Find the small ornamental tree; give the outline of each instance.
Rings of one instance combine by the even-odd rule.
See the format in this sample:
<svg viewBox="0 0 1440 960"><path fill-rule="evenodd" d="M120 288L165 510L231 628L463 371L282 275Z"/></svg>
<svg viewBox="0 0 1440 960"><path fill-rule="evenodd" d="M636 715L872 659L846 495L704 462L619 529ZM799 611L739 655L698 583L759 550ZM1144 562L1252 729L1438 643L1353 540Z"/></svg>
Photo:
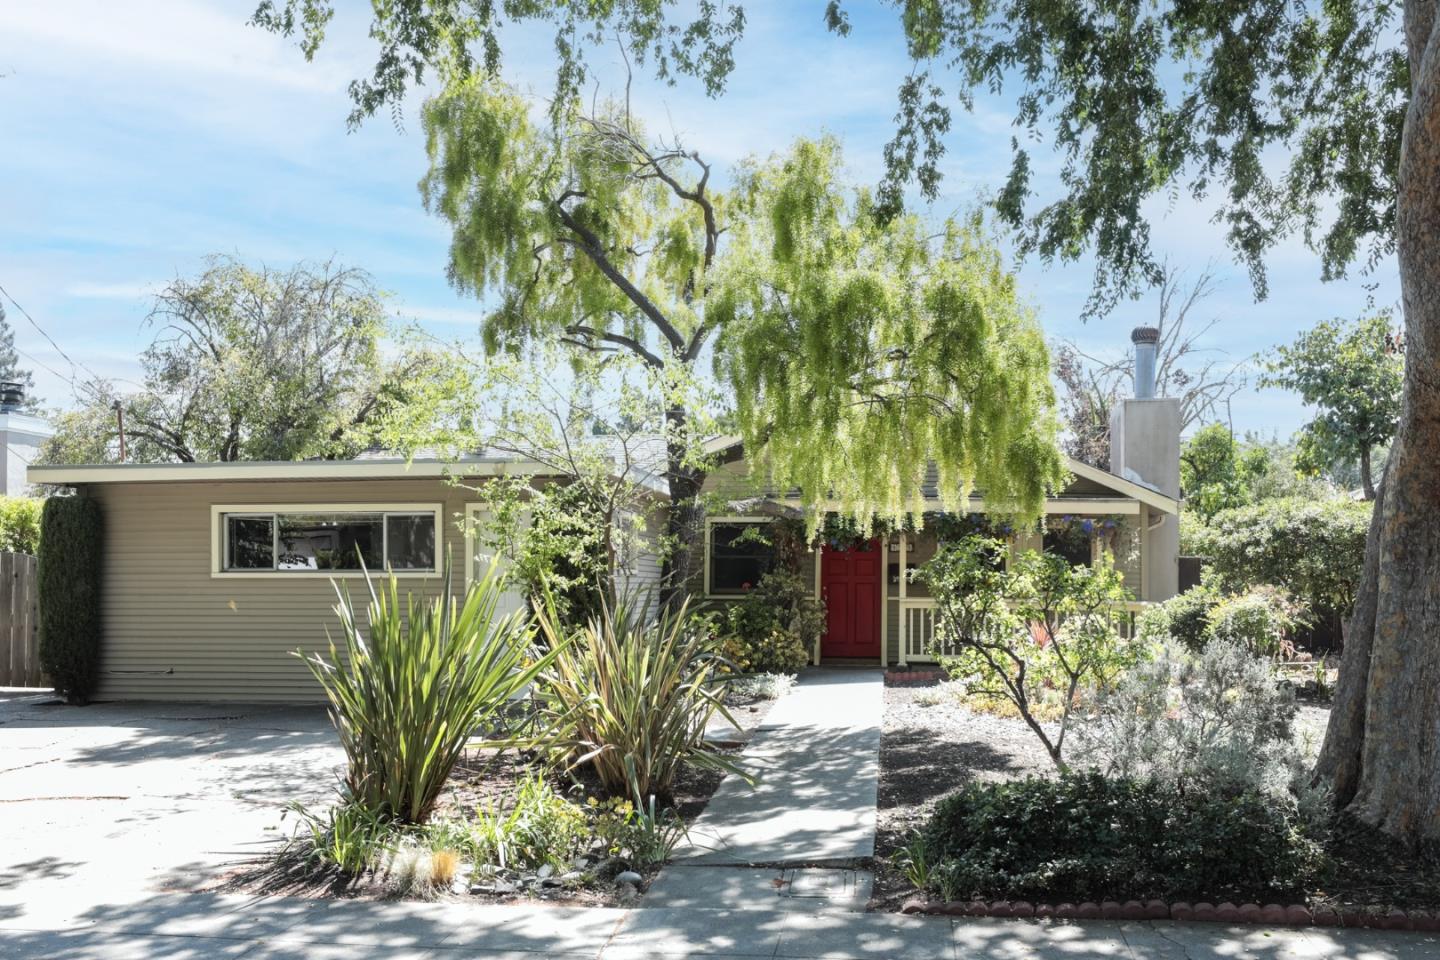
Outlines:
<svg viewBox="0 0 1440 960"><path fill-rule="evenodd" d="M1139 646L1119 637L1111 612L1113 605L1129 599L1120 575L1109 564L1091 568L1070 565L1061 557L1036 551L1022 551L1005 567L1006 544L1001 540L975 535L945 545L918 573L936 598L935 644L949 675L965 682L971 694L1009 701L1038 738L1057 767L1064 770L1063 750L1077 696L1088 688L1102 687L1138 658ZM1036 712L1048 690L1060 694L1060 715L1054 729L1048 729Z"/></svg>
<svg viewBox="0 0 1440 960"><path fill-rule="evenodd" d="M101 647L101 616L100 603L103 523L100 505L94 500L78 497L51 497L45 502L41 524L41 538L46 545L38 565L39 633L41 665L56 691L71 704L87 703L96 685Z"/></svg>
<svg viewBox="0 0 1440 960"><path fill-rule="evenodd" d="M1353 321L1322 322L1299 336L1292 346L1279 346L1276 359L1269 364L1261 385L1278 386L1297 391L1308 406L1314 407L1317 415L1300 430L1300 464L1315 473L1338 462L1358 462L1362 489L1366 500L1375 500L1376 493L1372 454L1392 441L1399 421L1404 367L1403 338L1394 333L1392 317L1386 312Z"/></svg>

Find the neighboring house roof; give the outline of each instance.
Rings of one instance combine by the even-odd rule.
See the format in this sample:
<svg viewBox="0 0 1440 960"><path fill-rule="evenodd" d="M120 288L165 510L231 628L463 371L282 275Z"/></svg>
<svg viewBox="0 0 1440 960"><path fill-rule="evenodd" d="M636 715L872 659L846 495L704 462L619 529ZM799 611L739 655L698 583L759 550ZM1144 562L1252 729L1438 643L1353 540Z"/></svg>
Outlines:
<svg viewBox="0 0 1440 960"><path fill-rule="evenodd" d="M1066 455L1064 459L1066 468L1074 476L1091 482L1126 499L1134 500L1166 513L1178 514L1180 501L1145 485L1084 463ZM732 462L743 458L743 443L739 436L729 435L714 438L705 444L706 452ZM922 495L928 500L939 499L938 472L932 463L922 487ZM983 502L983 493L970 498L977 503ZM1062 496L1056 500L1069 499Z"/></svg>

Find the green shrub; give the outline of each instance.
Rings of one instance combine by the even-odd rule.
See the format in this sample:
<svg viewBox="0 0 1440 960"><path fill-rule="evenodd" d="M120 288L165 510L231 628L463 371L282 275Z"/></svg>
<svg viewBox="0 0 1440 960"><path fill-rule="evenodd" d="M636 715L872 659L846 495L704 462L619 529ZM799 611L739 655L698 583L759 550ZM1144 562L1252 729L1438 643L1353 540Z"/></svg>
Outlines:
<svg viewBox="0 0 1440 960"><path fill-rule="evenodd" d="M497 869L535 869L548 864L558 870L568 870L573 859L590 846L590 835L586 809L559 794L542 776L536 774L521 781L507 807L499 803L477 810L477 820L470 832L470 847L476 864Z"/></svg>
<svg viewBox="0 0 1440 960"><path fill-rule="evenodd" d="M1191 530L1190 548L1210 560L1210 570L1216 587L1233 594L1265 584L1281 587L1324 619L1348 615L1362 573L1365 542L1373 504L1342 499L1285 498L1218 512L1207 525Z"/></svg>
<svg viewBox="0 0 1440 960"><path fill-rule="evenodd" d="M686 603L677 610L664 609L654 621L647 619L645 603L622 599L613 606L604 603L600 614L570 633L551 602L536 613L541 633L559 653L539 677L540 725L554 734L553 763L569 768L590 763L606 790L643 806L651 795L668 801L676 775L684 763L743 774L737 765L703 738L706 725L716 712L733 724L717 685L717 639L690 615Z"/></svg>
<svg viewBox="0 0 1440 960"><path fill-rule="evenodd" d="M801 561L808 551L805 525L793 519L777 518L769 523L753 527L745 536L764 541L773 548L775 567L762 575L747 595L728 604L721 615L720 631L727 636L723 652L734 668L742 672L788 674L796 673L808 663L816 643L826 628L825 605L814 596L814 581L801 573Z"/></svg>
<svg viewBox="0 0 1440 960"><path fill-rule="evenodd" d="M1164 646L1153 659L1133 666L1088 707L1086 721L1078 730L1081 757L1108 775L1165 780L1188 792L1233 793L1251 791L1298 803L1306 831L1317 838L1326 832L1329 818L1328 796L1309 784L1309 763L1295 740L1293 723L1298 710L1292 685L1279 681L1273 663L1236 644L1217 639L1197 655L1175 645Z"/></svg>
<svg viewBox="0 0 1440 960"><path fill-rule="evenodd" d="M72 704L86 703L93 693L97 682L102 639L101 600L103 517L98 501L74 496L48 498L43 509L41 538L47 546L38 563L39 643L42 668L57 692Z"/></svg>
<svg viewBox="0 0 1440 960"><path fill-rule="evenodd" d="M1207 636L1209 641L1234 644L1256 655L1272 657L1291 657L1294 653L1292 638L1303 621L1303 613L1289 597L1275 587L1259 586L1237 595L1222 597L1207 613Z"/></svg>
<svg viewBox="0 0 1440 960"><path fill-rule="evenodd" d="M930 885L945 898L1091 900L1151 897L1262 902L1301 894L1323 865L1321 846L1298 830L1293 805L1253 792L1186 791L1161 781L1107 778L1093 772L1050 779L972 783L942 802L920 836Z"/></svg>
<svg viewBox="0 0 1440 960"><path fill-rule="evenodd" d="M1173 640L1191 651L1201 651L1207 642L1208 614L1217 599L1216 592L1201 584L1162 603L1149 607L1141 614L1137 626L1137 637L1147 643L1166 643Z"/></svg>
<svg viewBox="0 0 1440 960"><path fill-rule="evenodd" d="M749 673L795 674L808 663L815 640L824 629L824 607L813 595L813 589L798 572L778 568L763 575L752 591L726 608L723 615L724 655L738 671Z"/></svg>
<svg viewBox="0 0 1440 960"><path fill-rule="evenodd" d="M329 657L301 655L325 691L347 760L346 797L370 812L406 823L424 823L472 734L526 688L557 653L553 650L537 657L520 613L501 618L495 613L505 582L494 566L468 589L461 604L451 594L448 570L441 597L417 600L408 594L402 607L396 578L391 574L379 589L368 573L368 631L362 628L348 593L336 586L344 646L343 656L331 639Z"/></svg>
<svg viewBox="0 0 1440 960"><path fill-rule="evenodd" d="M38 555L40 540L41 522L44 500L39 498L14 496L0 496L0 552L20 553Z"/></svg>
<svg viewBox="0 0 1440 960"><path fill-rule="evenodd" d="M1177 643L1192 653L1200 653L1214 640L1237 644L1253 654L1275 658L1290 657L1294 652L1294 637L1309 620L1306 609L1281 589L1266 585L1252 587L1237 593L1225 593L1218 589L1213 578L1207 578L1205 583L1148 609L1141 615L1137 627L1137 638L1149 644Z"/></svg>

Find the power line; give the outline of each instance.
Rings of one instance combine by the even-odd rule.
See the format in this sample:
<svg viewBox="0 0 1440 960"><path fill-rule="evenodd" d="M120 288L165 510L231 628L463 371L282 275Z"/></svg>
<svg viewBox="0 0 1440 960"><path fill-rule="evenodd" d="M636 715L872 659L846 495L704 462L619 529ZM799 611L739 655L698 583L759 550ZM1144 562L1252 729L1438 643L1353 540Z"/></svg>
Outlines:
<svg viewBox="0 0 1440 960"><path fill-rule="evenodd" d="M30 323L73 369L71 378L67 378L73 389L74 383L73 371L77 366L84 370L91 378L97 380L101 379L95 372L82 363L78 363L66 353L54 339L34 319L25 308L14 299L1 284L0 291L26 318ZM59 377L54 370L32 357L31 359Z"/></svg>
<svg viewBox="0 0 1440 960"><path fill-rule="evenodd" d="M16 352L30 361L59 379L69 384L73 391L77 388L73 375L69 376L60 373L37 357L17 347Z"/></svg>

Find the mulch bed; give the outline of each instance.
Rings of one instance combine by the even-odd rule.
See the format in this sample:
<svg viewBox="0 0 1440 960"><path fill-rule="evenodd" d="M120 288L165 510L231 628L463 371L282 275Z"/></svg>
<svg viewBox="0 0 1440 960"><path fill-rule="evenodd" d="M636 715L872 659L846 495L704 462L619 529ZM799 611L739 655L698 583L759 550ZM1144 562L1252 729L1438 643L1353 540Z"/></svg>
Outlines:
<svg viewBox="0 0 1440 960"><path fill-rule="evenodd" d="M966 784L978 780L1005 780L1052 773L1054 768L1034 734L1019 721L973 712L953 700L929 707L918 702L938 684L932 679L887 685L880 754L874 889L870 907L877 910L898 910L915 892L891 861L913 831L925 823L937 802Z"/></svg>
<svg viewBox="0 0 1440 960"><path fill-rule="evenodd" d="M518 751L472 751L454 768L432 818L475 819L477 809L503 803L521 781L538 769L535 758ZM386 899L392 897L382 881L370 873L357 879L337 874L297 876L277 873L269 856L239 865L207 890L330 899ZM444 899L484 902L544 901L582 906L604 906L622 903L621 892L611 885L591 887L544 887L509 896L485 894L444 895ZM669 804L687 825L693 822L708 804L724 776L720 771L685 766L677 777ZM570 774L549 774L550 784L582 804L589 796L604 797L597 779L585 767ZM746 730L760 726L775 701L738 700L728 704L734 717ZM638 869L643 876L642 891L660 868ZM741 754L740 744L734 744L730 755Z"/></svg>
<svg viewBox="0 0 1440 960"><path fill-rule="evenodd" d="M874 890L871 909L899 912L917 893L891 861L912 833L927 821L936 803L969 782L1053 775L1055 769L1033 733L1018 719L979 713L948 697L939 704L925 706L919 701L933 696L937 681L918 679L887 685L881 747ZM1343 820L1336 828L1330 851L1333 865L1324 881L1308 895L1305 905L1290 905L1296 918L1301 912L1331 922L1381 926L1380 918L1389 917L1391 923L1416 925L1391 913L1424 916L1440 908L1440 851L1417 854L1365 826ZM1297 737L1318 745L1324 735L1329 704L1303 698L1296 723ZM950 905L950 911L980 915L978 904ZM1021 905L1046 910L1056 905ZM995 904L1001 915L1010 916L1003 905Z"/></svg>

